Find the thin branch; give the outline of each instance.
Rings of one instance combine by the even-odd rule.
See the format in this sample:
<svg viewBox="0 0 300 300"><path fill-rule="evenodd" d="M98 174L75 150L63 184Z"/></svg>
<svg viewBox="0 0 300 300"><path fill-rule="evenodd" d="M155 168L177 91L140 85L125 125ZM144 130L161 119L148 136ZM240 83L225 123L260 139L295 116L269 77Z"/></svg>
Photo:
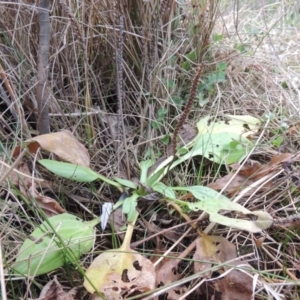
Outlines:
<svg viewBox="0 0 300 300"><path fill-rule="evenodd" d="M40 29L39 35L38 58L38 68L37 77L38 81L37 88L37 93L38 115L37 128L40 134L50 133L49 116L49 109L48 105L49 93L47 86L48 78L49 50L50 44L50 29L49 6L49 0L41 0L40 5L38 9L38 13Z"/></svg>

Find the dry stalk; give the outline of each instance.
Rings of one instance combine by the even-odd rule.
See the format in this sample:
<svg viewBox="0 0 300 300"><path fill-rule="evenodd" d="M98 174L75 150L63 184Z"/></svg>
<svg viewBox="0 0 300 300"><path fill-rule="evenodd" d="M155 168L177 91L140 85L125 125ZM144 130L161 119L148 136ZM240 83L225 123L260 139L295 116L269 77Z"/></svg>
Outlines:
<svg viewBox="0 0 300 300"><path fill-rule="evenodd" d="M122 145L121 141L122 139L125 148L127 176L128 180L130 177L130 170L128 153L126 139L124 120L123 111L123 96L124 92L123 81L123 55L124 33L124 19L126 18L122 14L119 19L119 39L118 43L117 64L117 87L118 105L118 109L117 136L118 170L118 174L120 173L121 157L119 154Z"/></svg>
<svg viewBox="0 0 300 300"><path fill-rule="evenodd" d="M160 19L161 21L162 17L169 5L169 0L163 0L160 4L159 8L153 16L151 22L151 29L152 33L149 52L148 63L149 68L148 73L149 73L154 69L154 65L157 59L158 53L158 39L161 33L159 29L159 27L161 24Z"/></svg>
<svg viewBox="0 0 300 300"><path fill-rule="evenodd" d="M188 100L176 126L173 135L171 144L172 148L172 152L175 159L176 156L176 152L177 138L180 131L192 107L193 102L195 99L197 95L198 87L200 80L200 76L202 75L204 68L204 64L202 63L199 67L196 74L193 79L192 85L190 90L190 94Z"/></svg>
<svg viewBox="0 0 300 300"><path fill-rule="evenodd" d="M49 115L49 110L48 101L50 97L48 89L48 77L49 59L50 37L50 25L49 8L50 4L49 0L42 0L38 9L38 14L40 27L39 32L38 60L37 67L38 67L37 76L38 81L37 88L37 95L38 113L37 128L40 134L45 134L50 132Z"/></svg>
<svg viewBox="0 0 300 300"><path fill-rule="evenodd" d="M85 58L87 61L87 53L86 46L84 42L84 39L83 34L77 20L74 15L70 10L65 1L66 0L60 0L59 2L61 6L63 13L69 18L77 37L84 52Z"/></svg>
<svg viewBox="0 0 300 300"><path fill-rule="evenodd" d="M118 46L117 61L116 66L117 64L117 87L118 107L117 112L118 116L117 129L117 145L118 143L117 150L119 151L121 146L122 134L122 130L124 129L123 122L123 54L124 32L124 16L122 15L119 20L120 20L119 29L119 37Z"/></svg>
<svg viewBox="0 0 300 300"><path fill-rule="evenodd" d="M86 112L90 112L91 107L90 86L88 77L89 67L88 58L88 54L87 49L82 31L79 25L77 20L74 15L70 10L65 1L66 0L59 0L59 2L65 15L69 18L78 39L82 48L83 52L84 61L85 79L85 104ZM86 119L87 121L87 130L89 138L93 139L97 136L96 135L93 124L93 120L92 115L87 115Z"/></svg>

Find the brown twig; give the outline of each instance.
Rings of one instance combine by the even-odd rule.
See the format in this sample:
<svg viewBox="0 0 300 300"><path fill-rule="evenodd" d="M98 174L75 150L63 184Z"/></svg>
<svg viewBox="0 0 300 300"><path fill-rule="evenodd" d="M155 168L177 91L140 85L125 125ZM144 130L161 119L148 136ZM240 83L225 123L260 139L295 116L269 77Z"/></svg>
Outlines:
<svg viewBox="0 0 300 300"><path fill-rule="evenodd" d="M49 98L48 83L49 54L50 42L50 25L49 8L50 4L49 0L42 0L38 9L39 22L40 26L39 38L38 55L38 60L37 67L38 65L37 77L38 81L36 94L38 107L38 116L37 127L40 134L45 134L50 132L49 117L49 111L48 102Z"/></svg>

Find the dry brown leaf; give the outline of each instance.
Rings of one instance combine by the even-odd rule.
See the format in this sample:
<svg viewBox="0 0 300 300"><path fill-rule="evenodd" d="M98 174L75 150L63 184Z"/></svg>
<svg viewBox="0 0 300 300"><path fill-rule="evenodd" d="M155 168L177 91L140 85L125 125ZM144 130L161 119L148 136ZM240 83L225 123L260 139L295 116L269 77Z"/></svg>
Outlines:
<svg viewBox="0 0 300 300"><path fill-rule="evenodd" d="M249 186L254 183L254 177L250 177L262 167L260 163L255 161L250 160L245 163L241 170L237 173L233 172L209 184L208 187L209 187L216 190L222 190L227 184L230 180L230 184L225 188L224 192L230 197L234 195L239 191ZM240 166L239 164L235 164L231 166L233 170L237 170Z"/></svg>
<svg viewBox="0 0 300 300"><path fill-rule="evenodd" d="M299 131L297 126L292 126L294 127L290 127L287 134L290 136L296 137L299 136Z"/></svg>
<svg viewBox="0 0 300 300"><path fill-rule="evenodd" d="M172 283L180 279L181 278L180 274L178 270L178 265L181 260L174 258L164 258L162 262L156 267L156 286L159 287L167 285ZM167 296L167 300L176 300L180 299L182 295L186 292L186 288L183 286L178 286L170 289L166 292Z"/></svg>
<svg viewBox="0 0 300 300"><path fill-rule="evenodd" d="M134 226L138 216L136 211L133 222L128 222L126 233L122 246L120 248L106 251L95 258L89 267L86 271L83 285L90 293L98 295L98 292L102 293L106 300L126 299L131 296L135 296L153 290L155 286L155 271L154 266L150 260L130 248L130 244L132 236L134 230Z"/></svg>
<svg viewBox="0 0 300 300"><path fill-rule="evenodd" d="M47 196L45 196L38 192L35 187L36 182L27 177L13 173L10 173L8 177L13 184L19 187L21 193L29 199L34 198L40 207L48 216L58 215L56 214L64 213L65 211L60 205L57 201ZM27 164L23 162L16 168L24 174L31 175ZM43 187L48 187L51 185L45 181L41 183Z"/></svg>
<svg viewBox="0 0 300 300"><path fill-rule="evenodd" d="M166 257L155 267L156 273L156 287L164 286L179 280L181 276L178 270L178 266L181 260L174 258ZM165 298L167 297L168 300L175 300L180 299L181 296L186 292L186 288L183 286L179 286L169 289L165 294ZM154 252L155 256L153 256L151 260L153 263L159 259L159 255L166 251L161 245L161 242L158 236L157 238L157 246ZM169 256L173 256L171 253Z"/></svg>
<svg viewBox="0 0 300 300"><path fill-rule="evenodd" d="M75 288L69 291L68 293L64 292L62 287L55 275L54 279L49 282L44 286L38 299L30 299L33 300L73 300L76 298L74 298L77 292L77 289Z"/></svg>
<svg viewBox="0 0 300 300"><path fill-rule="evenodd" d="M123 213L122 212L122 208L118 208L114 210L113 210L109 216L109 222L113 228L114 232L118 232L122 231L120 229L126 225L126 219ZM125 233L121 233L117 236L122 240L123 240L125 236Z"/></svg>
<svg viewBox="0 0 300 300"><path fill-rule="evenodd" d="M72 163L88 167L90 163L90 158L87 150L82 144L78 142L70 131L66 130L47 134L40 135L25 141L30 152L35 154L40 147L45 150L58 156L61 160ZM14 149L13 157L17 157L20 152L20 147L18 146Z"/></svg>
<svg viewBox="0 0 300 300"><path fill-rule="evenodd" d="M212 267L212 262L216 262L220 263L219 259L216 254L216 249L215 238L216 237L212 236L202 235L204 236L198 239L196 245L196 250L194 254L193 259L198 262L194 262L194 272L197 273L202 272L201 278L202 277L210 278L213 272L209 269Z"/></svg>
<svg viewBox="0 0 300 300"><path fill-rule="evenodd" d="M151 261L141 255L137 252L132 250L126 251L120 248L121 249L110 250L103 253L96 257L86 272L86 277L89 277L89 282L85 277L84 286L91 293L95 292L94 287L105 296L107 300L125 299L132 295L138 295L153 290L155 287L155 272L154 267ZM93 287L90 282L95 286Z"/></svg>
<svg viewBox="0 0 300 300"><path fill-rule="evenodd" d="M55 200L54 199L47 196L43 195L40 193L35 189L33 191L32 189L31 195L36 201L41 209L45 212L47 216L51 216L63 213L65 212L65 209L61 207L61 205Z"/></svg>
<svg viewBox="0 0 300 300"><path fill-rule="evenodd" d="M207 282L201 289L202 293L205 293L207 297L211 297L213 295L219 299L225 300L244 299L242 300L252 299L253 278L251 276L249 271L251 267L249 264L238 259L235 246L224 238L217 236L208 236L206 235L197 240L196 249L193 259L196 260L194 264L194 272L197 273L202 272L201 277L211 278L212 274L216 272L210 269L217 264L222 264L228 262L228 264L222 265L217 271L221 276L224 272L229 271L224 276ZM239 268L244 270L242 272Z"/></svg>
<svg viewBox="0 0 300 300"><path fill-rule="evenodd" d="M215 289L215 294L219 294L221 296L220 300L237 300L241 299L245 300L249 299L249 300L253 299L252 296L253 295L252 288L252 283L253 279L248 275L238 270L231 270L225 277L218 279L214 280L212 283Z"/></svg>
<svg viewBox="0 0 300 300"><path fill-rule="evenodd" d="M247 161L238 172L233 172L209 184L208 187L217 190L222 190L226 186L224 192L228 194L229 197L233 197L236 193L248 187L262 178L266 177L266 179L275 174L283 168L284 168L284 164L291 164L295 161L299 159L298 155L294 155L289 153L285 153L272 157L269 163L265 165L261 165L259 162L252 160ZM265 184L261 187L260 191L264 191L272 186L272 182L270 181ZM240 169L240 164L234 164L230 166L234 171ZM250 190L244 196L251 194L254 191ZM226 185L230 180L230 183L227 187Z"/></svg>
<svg viewBox="0 0 300 300"><path fill-rule="evenodd" d="M148 222L145 218L141 217L142 220L141 225L146 227L148 231L152 234L159 233L157 232L162 232L161 234L169 240L175 242L178 240L179 236L179 234L177 234L173 231L170 230L166 231L162 231L162 229L158 226L153 223Z"/></svg>
<svg viewBox="0 0 300 300"><path fill-rule="evenodd" d="M261 236L263 237L259 237L259 238L255 240L255 244L257 248L260 248L264 242L266 238L266 236Z"/></svg>

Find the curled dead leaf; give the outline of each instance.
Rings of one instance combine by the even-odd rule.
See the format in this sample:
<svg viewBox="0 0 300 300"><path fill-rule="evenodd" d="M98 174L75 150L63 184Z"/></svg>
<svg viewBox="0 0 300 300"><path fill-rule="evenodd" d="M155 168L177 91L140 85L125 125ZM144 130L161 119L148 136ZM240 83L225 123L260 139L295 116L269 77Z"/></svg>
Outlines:
<svg viewBox="0 0 300 300"><path fill-rule="evenodd" d="M264 242L266 238L265 236L261 236L263 237L259 237L259 238L255 240L255 244L257 248L260 248Z"/></svg>
<svg viewBox="0 0 300 300"><path fill-rule="evenodd" d="M77 292L77 288L72 288L69 292L65 292L55 276L55 277L44 286L38 299L28 299L31 300L74 300Z"/></svg>
<svg viewBox="0 0 300 300"><path fill-rule="evenodd" d="M46 134L40 135L25 141L30 152L34 154L40 148L56 155L62 160L68 162L88 167L90 163L90 158L87 149L80 143L77 140L70 131L64 129L63 131ZM13 157L17 157L20 152L20 146L17 146L14 151Z"/></svg>
<svg viewBox="0 0 300 300"><path fill-rule="evenodd" d="M222 300L243 299L252 299L253 291L253 279L251 275L251 266L247 263L240 260L237 256L236 247L223 237L215 236L209 236L205 235L197 241L195 253L193 259L195 260L194 267L194 273L201 273L201 277L211 278L205 284L201 286L201 292L210 298L214 295ZM211 268L216 265L221 265L217 271ZM213 279L212 278L213 274L219 273L219 276Z"/></svg>
<svg viewBox="0 0 300 300"><path fill-rule="evenodd" d="M45 212L47 216L51 216L66 212L63 207L54 199L47 196L43 195L37 191L36 186L36 182L30 178L31 176L28 166L24 161L18 165L17 169L21 172L20 174L10 173L8 177L11 182L15 185L18 186L21 192L26 198L30 199L34 198L40 207ZM44 181L40 183L40 187L48 188L52 186L48 181ZM22 175L21 174L27 175L27 177Z"/></svg>

